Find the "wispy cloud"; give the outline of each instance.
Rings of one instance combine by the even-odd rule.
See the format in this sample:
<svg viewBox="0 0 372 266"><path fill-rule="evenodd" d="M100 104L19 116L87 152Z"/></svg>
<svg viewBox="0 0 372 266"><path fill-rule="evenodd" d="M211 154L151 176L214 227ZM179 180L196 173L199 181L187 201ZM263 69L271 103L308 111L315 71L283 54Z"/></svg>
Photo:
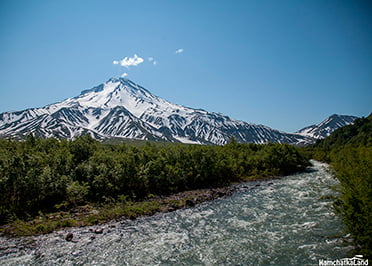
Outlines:
<svg viewBox="0 0 372 266"><path fill-rule="evenodd" d="M140 57L136 54L135 53L133 57L126 57L121 60L118 61L116 60L113 61L113 64L119 64L124 67L129 68L129 66L136 66L144 62L144 59Z"/></svg>
<svg viewBox="0 0 372 266"><path fill-rule="evenodd" d="M124 73L120 76L124 78L128 76L128 73Z"/></svg>
<svg viewBox="0 0 372 266"><path fill-rule="evenodd" d="M176 50L175 53L176 54L183 53L184 51L184 49L182 48L180 48Z"/></svg>
<svg viewBox="0 0 372 266"><path fill-rule="evenodd" d="M153 58L155 57L148 57L148 61L151 62L152 62L153 65L157 65L157 61Z"/></svg>

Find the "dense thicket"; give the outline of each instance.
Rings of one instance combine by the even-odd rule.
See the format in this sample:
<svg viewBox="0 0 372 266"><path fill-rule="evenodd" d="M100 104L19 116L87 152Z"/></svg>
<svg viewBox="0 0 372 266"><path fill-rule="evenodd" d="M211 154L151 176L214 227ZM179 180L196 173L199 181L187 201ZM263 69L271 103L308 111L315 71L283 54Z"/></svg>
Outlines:
<svg viewBox="0 0 372 266"><path fill-rule="evenodd" d="M183 145L179 144L169 145L158 145L149 143L139 146L125 144L117 145L102 144L87 136L80 137L73 141L50 139L41 139L30 136L23 142L0 139L0 218L3 222L11 216L24 217L33 215L39 211L50 211L56 208L76 206L87 202L94 203L112 202L128 198L138 200L145 198L151 194L158 195L163 195L185 190L219 186L247 178L262 176L284 175L302 169L308 165L308 161L294 146L274 144L263 145L230 143L224 146Z"/></svg>
<svg viewBox="0 0 372 266"><path fill-rule="evenodd" d="M357 119L354 124L341 128L336 131L329 137L319 142L310 148L315 158L325 161L330 162L336 172L336 176L340 180L341 190L341 197L336 201L335 206L343 218L347 231L351 233L358 247L356 252L372 258L372 114L367 118Z"/></svg>

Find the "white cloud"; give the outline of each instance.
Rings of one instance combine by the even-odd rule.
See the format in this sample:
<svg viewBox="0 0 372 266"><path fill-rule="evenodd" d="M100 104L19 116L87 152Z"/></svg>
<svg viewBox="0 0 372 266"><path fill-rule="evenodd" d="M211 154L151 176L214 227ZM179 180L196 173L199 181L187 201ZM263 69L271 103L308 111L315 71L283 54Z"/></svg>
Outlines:
<svg viewBox="0 0 372 266"><path fill-rule="evenodd" d="M148 61L152 62L153 60L154 62L154 58L152 57L148 57Z"/></svg>
<svg viewBox="0 0 372 266"><path fill-rule="evenodd" d="M180 48L176 50L175 53L176 54L178 54L184 52L184 49L182 48Z"/></svg>
<svg viewBox="0 0 372 266"><path fill-rule="evenodd" d="M119 61L114 60L113 63L114 64L119 64L124 67L129 68L129 66L136 66L144 62L144 59L140 57L136 54L135 53L133 57L126 57Z"/></svg>
<svg viewBox="0 0 372 266"><path fill-rule="evenodd" d="M120 76L123 77L123 78L129 75L128 74L128 73L124 73Z"/></svg>
<svg viewBox="0 0 372 266"><path fill-rule="evenodd" d="M157 65L157 61L153 61L153 65Z"/></svg>

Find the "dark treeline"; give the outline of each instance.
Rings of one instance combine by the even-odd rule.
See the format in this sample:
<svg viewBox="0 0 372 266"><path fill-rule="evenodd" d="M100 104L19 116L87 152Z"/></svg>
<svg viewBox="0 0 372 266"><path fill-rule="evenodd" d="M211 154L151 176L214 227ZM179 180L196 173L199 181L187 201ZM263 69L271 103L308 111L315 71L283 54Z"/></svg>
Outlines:
<svg viewBox="0 0 372 266"><path fill-rule="evenodd" d="M102 204L128 199L133 200L141 200L152 195L163 195L192 189L213 187L226 185L236 181L246 180L259 177L284 175L304 169L308 165L308 161L298 149L289 145L271 144L263 145L230 143L224 146L185 145L181 144L161 145L150 143L140 146L124 144L116 145L101 144L89 136L80 137L73 141L35 138L31 135L23 142L0 139L0 221L4 222L13 218L31 218L40 211L54 211L60 208L69 208L87 203Z"/></svg>
<svg viewBox="0 0 372 266"><path fill-rule="evenodd" d="M346 230L351 234L355 241L357 248L354 252L372 258L372 114L367 118L357 119L353 124L336 130L332 135L309 148L315 159L325 161L331 164L336 173L336 177L339 179L341 195L335 203L336 210L340 213L346 226Z"/></svg>

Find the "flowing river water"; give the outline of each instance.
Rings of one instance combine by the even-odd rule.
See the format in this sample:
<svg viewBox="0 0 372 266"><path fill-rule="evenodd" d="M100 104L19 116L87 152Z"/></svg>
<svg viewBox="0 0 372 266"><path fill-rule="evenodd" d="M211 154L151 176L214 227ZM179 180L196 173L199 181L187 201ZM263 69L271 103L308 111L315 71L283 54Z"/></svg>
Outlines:
<svg viewBox="0 0 372 266"><path fill-rule="evenodd" d="M7 265L318 265L319 259L340 259L346 257L348 251L352 248L343 235L341 219L333 213L331 201L328 196L335 194L331 187L338 183L327 171L327 165L313 161L314 166L308 171L273 180L252 182L239 185L237 192L230 196L204 203L192 208L178 210L170 213L160 214L131 221L111 222L99 227L104 230L102 234L95 233L96 227L74 228L32 238L12 239L0 238L0 265ZM65 237L68 232L73 232L73 241L66 241Z"/></svg>

